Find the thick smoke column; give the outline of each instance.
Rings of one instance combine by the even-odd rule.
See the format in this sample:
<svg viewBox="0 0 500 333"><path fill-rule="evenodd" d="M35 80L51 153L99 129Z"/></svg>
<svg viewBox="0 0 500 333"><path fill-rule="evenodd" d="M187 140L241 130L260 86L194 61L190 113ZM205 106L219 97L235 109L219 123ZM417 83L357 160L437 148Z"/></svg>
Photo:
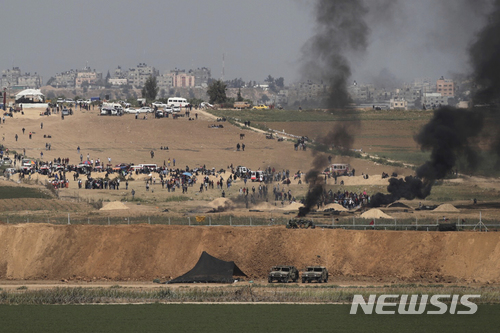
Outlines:
<svg viewBox="0 0 500 333"><path fill-rule="evenodd" d="M327 107L333 111L345 108L351 100L347 90L347 83L351 75L351 69L346 54L348 52L365 52L367 45L367 39L369 31L365 19L368 9L362 0L318 0L316 4L316 34L304 45L303 50L305 64L302 69L305 78L318 82L323 82L331 87L327 101ZM307 172L305 179L309 184L309 191L305 199L304 208L299 211L299 216L305 216L319 201L323 193L323 184L322 171L329 164L325 155L317 154L314 159L312 169ZM352 144L353 140L349 127L344 125L336 125L331 132L324 137L317 140L320 144L328 146L334 145L348 150Z"/></svg>
<svg viewBox="0 0 500 333"><path fill-rule="evenodd" d="M390 194L386 195L378 193L372 197L371 206L378 206L392 202L401 198L411 199L416 198L424 198L430 194L432 186L436 180L444 178L454 168L459 157L465 157L470 169L474 169L479 162L478 149L475 141L482 132L486 117L495 129L493 149L500 154L500 140L498 136L500 131L500 121L498 111L490 107L488 115L485 110L461 110L449 107L444 107L435 111L432 119L415 138L423 150L431 150L431 159L417 169L417 178L407 177L405 181L401 180L391 180L388 189ZM495 0L493 10L489 17L488 23L480 32L470 49L471 62L474 70L473 78L478 85L478 89L474 96L474 102L479 103L493 103L500 97L500 0Z"/></svg>
<svg viewBox="0 0 500 333"><path fill-rule="evenodd" d="M305 64L302 69L304 77L317 81L322 81L330 85L330 94L327 102L329 108L344 108L350 100L347 90L347 82L351 75L351 70L346 55L346 51L365 51L367 46L367 38L369 30L364 19L368 11L362 0L319 0L316 5L316 34L304 45L303 49Z"/></svg>
<svg viewBox="0 0 500 333"><path fill-rule="evenodd" d="M444 107L435 111L434 116L429 123L425 125L415 139L420 146L422 150L431 150L431 159L416 170L417 178L409 176L404 179L390 179L390 184L387 189L390 194L386 195L379 193L373 196L370 205L376 207L393 202L402 198L410 200L417 198L423 199L429 195L432 187L436 180L442 179L453 170L458 158L462 156L466 157L469 167L475 168L478 161L477 147L474 139L480 132L483 126L483 119L482 114L473 111L456 109L451 107Z"/></svg>

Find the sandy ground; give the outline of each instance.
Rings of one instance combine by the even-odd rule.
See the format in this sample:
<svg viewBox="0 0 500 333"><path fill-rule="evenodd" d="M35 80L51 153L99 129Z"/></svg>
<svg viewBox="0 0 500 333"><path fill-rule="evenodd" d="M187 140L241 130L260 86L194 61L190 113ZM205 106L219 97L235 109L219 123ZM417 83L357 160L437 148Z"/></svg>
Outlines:
<svg viewBox="0 0 500 333"><path fill-rule="evenodd" d="M252 278L263 279L272 265L291 262L301 270L305 265L322 264L327 266L333 278L361 281L368 279L371 284L396 281L500 283L500 250L497 233L485 235L472 233L381 232L330 230L287 230L283 227L225 228L166 226L61 226L31 225L0 225L0 280L57 281L63 280L92 284L109 281L151 281L155 278L165 280L184 273L194 265L203 250L222 259L233 260ZM24 115L17 113L0 126L5 146L18 152L25 150L29 157L51 160L58 157L69 158L72 165L79 162L78 145L83 156L106 161L110 157L113 163L167 163L175 158L177 167L208 166L227 170L229 165L243 165L253 169L272 167L278 170L287 169L293 174L298 170L305 172L311 168L312 151L294 151L292 141L266 140L264 133L236 127L224 122L218 123L212 115L198 111L198 120L176 119L171 118L138 120L132 115L116 116L99 116L97 109L89 112L77 110L73 116L40 116L40 110L26 110ZM181 195L180 191L168 194L158 183L146 192L144 175L131 182L127 192L123 183L119 190L80 190L69 175L70 187L59 191L60 197L66 200L22 199L0 199L0 210L4 212L15 206L17 211L58 212L70 211L74 214L97 214L105 216L128 216L158 213L167 208L171 213L185 216L189 212L205 212L222 193L216 189L200 193L196 187L190 188L187 195L191 200L183 202L166 202L167 197ZM377 165L367 160L358 160L335 156L333 162L351 164L356 170L356 177L343 177L345 184L355 186L360 191L376 186L385 187L389 181L380 178L381 172L396 172L401 176L413 174L411 169ZM500 191L500 181L493 179L467 177L448 181ZM123 202L127 210L97 211L85 202L98 199ZM384 211L393 218L442 218L442 213L411 211ZM265 213L249 212L247 208L235 207L230 214L250 216L284 213L280 206L270 207L259 206ZM17 182L17 175L10 180L0 179L0 185L41 187L35 182L44 183L47 177L33 176L32 185ZM478 211L445 213L452 220L464 217L477 219ZM295 181L288 187L294 195L305 194L308 186ZM225 194L234 200L243 182L239 179ZM131 189L149 204L139 205L129 202ZM497 217L498 210L483 210L483 217ZM236 143L246 143L245 151L236 151ZM403 201L413 208L417 207L418 201ZM318 124L309 124L308 131L314 131ZM211 124L222 124L224 128L210 128ZM292 127L286 130L298 135L302 135ZM369 173L370 179L363 179L361 173ZM53 146L51 150L44 149L47 142ZM327 183L333 186L334 180L328 179ZM245 133L244 140L240 140L240 133ZM156 157L149 157L152 149Z"/></svg>

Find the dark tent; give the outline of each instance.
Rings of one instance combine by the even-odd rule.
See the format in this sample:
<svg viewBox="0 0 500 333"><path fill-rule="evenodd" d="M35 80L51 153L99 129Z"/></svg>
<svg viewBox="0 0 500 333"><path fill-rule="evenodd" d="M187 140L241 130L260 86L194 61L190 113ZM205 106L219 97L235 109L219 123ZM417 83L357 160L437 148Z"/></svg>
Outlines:
<svg viewBox="0 0 500 333"><path fill-rule="evenodd" d="M196 264L190 271L168 282L169 283L196 283L194 282L203 283L232 283L234 280L233 276L246 276L236 265L233 261L226 262L210 255L204 251Z"/></svg>

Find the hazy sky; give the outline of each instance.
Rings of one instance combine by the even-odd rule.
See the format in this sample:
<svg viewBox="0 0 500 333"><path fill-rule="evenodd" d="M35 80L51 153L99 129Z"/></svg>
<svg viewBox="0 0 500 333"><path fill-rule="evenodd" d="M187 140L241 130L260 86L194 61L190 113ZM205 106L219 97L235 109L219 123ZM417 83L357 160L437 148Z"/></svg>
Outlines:
<svg viewBox="0 0 500 333"><path fill-rule="evenodd" d="M143 61L163 72L174 68L187 69L202 67L211 68L213 78L220 78L222 70L222 54L225 53L225 79L242 78L246 81L252 80L261 81L268 75L285 78L285 84L299 80L301 48L314 33L314 0L175 0L145 0L132 2L120 0L88 0L82 1L64 0L23 1L4 0L1 7L0 26L3 44L0 48L0 71L17 66L24 72L39 72L45 82L58 72L88 66L105 74L118 66L127 69ZM370 37L367 53L350 57L354 80L367 81L385 68L400 78L408 80L413 77L435 77L452 72L464 71L467 61L466 49L476 31L483 24L484 0L473 10L465 5L469 0L400 0L400 4L389 17L382 6L369 15Z"/></svg>

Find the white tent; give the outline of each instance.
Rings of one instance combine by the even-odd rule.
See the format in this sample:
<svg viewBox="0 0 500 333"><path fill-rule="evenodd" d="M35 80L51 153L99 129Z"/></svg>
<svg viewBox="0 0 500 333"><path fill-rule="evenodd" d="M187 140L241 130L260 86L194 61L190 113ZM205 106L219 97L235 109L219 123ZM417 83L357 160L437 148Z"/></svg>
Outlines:
<svg viewBox="0 0 500 333"><path fill-rule="evenodd" d="M18 93L15 97L16 101L22 98L25 98L30 99L34 102L43 102L45 97L41 92L39 89L27 89Z"/></svg>

